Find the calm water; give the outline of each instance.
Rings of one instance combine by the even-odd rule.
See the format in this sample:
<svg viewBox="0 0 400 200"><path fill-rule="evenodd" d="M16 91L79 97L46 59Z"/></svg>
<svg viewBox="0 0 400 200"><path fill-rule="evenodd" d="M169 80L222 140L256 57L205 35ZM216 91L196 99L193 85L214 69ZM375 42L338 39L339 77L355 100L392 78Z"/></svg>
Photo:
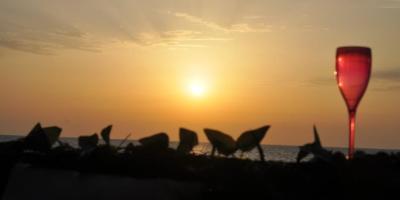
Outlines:
<svg viewBox="0 0 400 200"><path fill-rule="evenodd" d="M263 145L264 152L266 160L281 161L290 162L295 162L298 150L297 146L273 145ZM195 147L194 152L197 154L210 154L211 150L211 146L207 143L202 143ZM255 149L252 151L244 153L238 152L234 155L239 158L259 159L258 151ZM390 153L391 152L399 152L400 150L371 149L362 149L356 149L361 150L367 152L365 153L373 154L381 151ZM61 140L68 143L76 148L78 146L78 142L77 138L62 138ZM20 136L0 135L0 141L8 141L17 139ZM346 154L347 150L346 148L326 148L334 151L340 151ZM120 145L122 140L112 140L112 144L116 145L116 146ZM171 142L169 147L176 148L179 142ZM128 142L132 142L135 144L139 144L135 141L129 140L121 146L125 146Z"/></svg>

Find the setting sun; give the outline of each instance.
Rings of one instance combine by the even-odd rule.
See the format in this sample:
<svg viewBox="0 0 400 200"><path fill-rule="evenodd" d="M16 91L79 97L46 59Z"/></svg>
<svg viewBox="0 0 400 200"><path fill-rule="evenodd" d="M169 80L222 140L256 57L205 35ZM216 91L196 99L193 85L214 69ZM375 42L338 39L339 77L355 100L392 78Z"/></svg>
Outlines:
<svg viewBox="0 0 400 200"><path fill-rule="evenodd" d="M203 83L199 81L194 81L190 83L189 87L189 91L192 96L199 97L204 96L204 94L206 91L206 89L204 83Z"/></svg>
<svg viewBox="0 0 400 200"><path fill-rule="evenodd" d="M40 121L46 125L58 125L64 128L62 137L76 137L110 123L117 125L112 137L125 139L126 133L135 132L130 139L138 139L160 131L168 133L170 140L179 141L178 127L184 126L199 132L199 141L204 142L208 141L203 129L207 127L225 130L235 139L245 129L267 123L274 127L263 143L298 146L310 140L310 124L315 123L321 130L321 138L330 138L323 145L345 147L348 141L347 109L337 86L335 66L339 59L335 57L336 47L351 45L368 46L373 49L373 65L370 84L360 104L357 147L400 149L399 101L400 97L400 60L398 56L398 45L400 41L400 0L329 1L323 2L316 0L305 1L285 0L279 1L183 0L122 1L92 0L76 2L65 0L17 1L0 1L0 134L22 134L28 131L34 122ZM347 84L340 80L340 85Z"/></svg>

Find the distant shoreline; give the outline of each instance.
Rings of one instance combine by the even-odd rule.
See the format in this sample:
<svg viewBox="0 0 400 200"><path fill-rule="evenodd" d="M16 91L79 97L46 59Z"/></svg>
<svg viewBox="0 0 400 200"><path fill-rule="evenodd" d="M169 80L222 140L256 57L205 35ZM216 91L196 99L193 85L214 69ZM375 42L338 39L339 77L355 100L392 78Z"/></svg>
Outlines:
<svg viewBox="0 0 400 200"><path fill-rule="evenodd" d="M391 148L387 149L378 147L357 147L358 150L364 151L364 150L377 152L381 151L388 152L400 152L400 148L396 149L397 148ZM25 134L0 134L0 142L5 141L3 137L10 137L10 140L21 137L25 137L27 135ZM262 144L263 146L278 147L296 147L296 148L301 145L293 145L275 144ZM336 146L324 146L324 148L331 150L340 150L344 151L348 150L346 146L340 147ZM77 137L60 137L60 139L65 140L76 140L79 138ZM125 138L118 138L116 139L111 139L114 141L121 141ZM171 144L178 143L179 143L179 141L171 140L170 142ZM127 141L131 142L135 142L138 140L133 139L129 139ZM199 144L209 144L209 142L199 142Z"/></svg>

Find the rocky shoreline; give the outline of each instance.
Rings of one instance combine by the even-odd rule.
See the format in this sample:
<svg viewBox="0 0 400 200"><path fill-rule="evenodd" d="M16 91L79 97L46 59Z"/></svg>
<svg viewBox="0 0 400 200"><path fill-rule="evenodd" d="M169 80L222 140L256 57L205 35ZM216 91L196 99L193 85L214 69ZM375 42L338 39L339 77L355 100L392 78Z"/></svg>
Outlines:
<svg viewBox="0 0 400 200"><path fill-rule="evenodd" d="M358 152L353 160L346 160L339 157L332 162L317 161L296 163L272 162L267 162L244 160L234 158L214 157L177 154L173 149L162 153L143 150L129 153L107 154L107 150L99 148L91 154L84 157L80 156L79 151L61 151L53 150L45 154L31 152L17 155L1 153L2 191L4 191L8 181L4 182L10 174L15 165L23 163L32 168L41 169L74 171L83 174L90 174L109 175L146 180L163 179L181 182L186 181L200 183L204 186L201 192L201 199L237 198L256 195L268 199L316 198L333 199L348 197L361 198L379 198L383 195L396 195L400 185L400 155L380 153L375 155L368 155Z"/></svg>
<svg viewBox="0 0 400 200"><path fill-rule="evenodd" d="M81 148L74 148L66 144L62 144L48 147L46 142L40 140L47 134L38 135L38 131L34 139L31 133L24 139L0 143L0 179L0 190L2 194L7 193L12 185L20 185L21 192L29 190L29 185L19 184L25 180L33 185L49 185L45 180L50 177L65 173L80 174L78 176L95 175L94 180L83 182L79 178L73 183L64 178L56 179L52 185L64 185L69 188L79 185L89 191L101 187L95 184L98 177L105 182L110 179L111 188L119 183L133 184L133 189L140 190L143 181L157 193L164 194L163 191L186 191L185 198L172 194L173 198L167 198L168 194L155 199L188 199L246 199L250 198L271 199L330 199L349 198L380 199L386 196L393 195L397 196L400 188L400 153L380 153L369 155L362 152L356 152L354 159L348 161L343 154L338 152L330 152L322 148L319 139L300 148L299 159L310 153L315 157L306 162L300 160L294 163L270 161L258 161L228 157L220 155L197 155L191 154L188 148L183 148L185 152L180 151L166 147L161 148L151 139L145 139L148 145L116 147L106 143L101 145L88 143L80 144ZM33 172L30 170L40 170L42 178L33 178L25 177L24 172ZM94 195L83 195L81 199L100 199ZM186 183L194 183L197 187L190 189L185 189ZM160 184L159 180L172 182L173 187L166 186L164 183ZM35 191L40 194L52 189L48 187ZM24 166L25 171L17 170L20 165ZM85 140L91 140L95 136L90 136ZM117 181L126 178L130 181ZM119 197L124 197L123 190ZM131 193L126 191L127 198ZM11 191L19 190L13 187ZM164 141L166 136L161 136ZM39 149L37 145L43 145ZM119 186L125 188L124 184ZM81 189L72 189L77 191Z"/></svg>

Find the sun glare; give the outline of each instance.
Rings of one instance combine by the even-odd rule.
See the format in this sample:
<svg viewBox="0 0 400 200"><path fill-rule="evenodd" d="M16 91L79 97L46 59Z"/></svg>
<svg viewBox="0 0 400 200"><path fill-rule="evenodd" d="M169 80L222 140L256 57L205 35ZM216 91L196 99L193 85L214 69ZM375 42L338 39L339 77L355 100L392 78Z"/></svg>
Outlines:
<svg viewBox="0 0 400 200"><path fill-rule="evenodd" d="M192 96L198 97L202 97L206 91L206 89L204 83L198 81L194 81L190 83L189 87L189 91Z"/></svg>

